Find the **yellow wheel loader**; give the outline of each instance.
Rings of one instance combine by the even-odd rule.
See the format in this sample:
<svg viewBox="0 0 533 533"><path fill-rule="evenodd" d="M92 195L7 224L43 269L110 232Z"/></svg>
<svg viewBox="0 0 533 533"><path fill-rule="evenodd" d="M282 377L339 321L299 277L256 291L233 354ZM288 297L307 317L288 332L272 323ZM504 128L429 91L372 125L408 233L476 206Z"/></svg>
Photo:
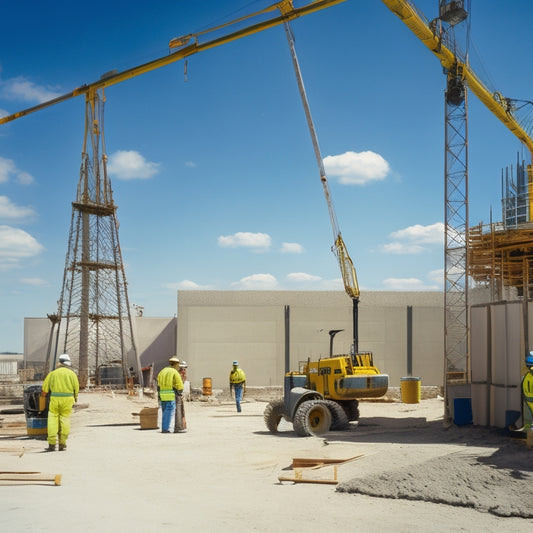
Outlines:
<svg viewBox="0 0 533 533"><path fill-rule="evenodd" d="M299 436L321 435L331 430L343 430L349 428L349 422L359 420L359 399L380 397L386 394L388 387L388 375L382 373L374 366L372 354L368 351L354 354L332 356L313 362L309 360L303 364L301 370L288 372L284 379L284 397L268 404L264 412L265 423L270 432L277 433L279 424L282 419L292 423L295 431ZM331 339L338 330L332 330L330 334Z"/></svg>

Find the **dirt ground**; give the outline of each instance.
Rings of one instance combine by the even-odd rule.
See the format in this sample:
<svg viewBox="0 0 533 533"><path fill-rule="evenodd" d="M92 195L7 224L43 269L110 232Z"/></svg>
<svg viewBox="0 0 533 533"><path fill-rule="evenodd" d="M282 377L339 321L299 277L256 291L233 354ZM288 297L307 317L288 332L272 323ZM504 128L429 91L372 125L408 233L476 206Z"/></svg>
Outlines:
<svg viewBox="0 0 533 533"><path fill-rule="evenodd" d="M0 531L21 532L102 532L133 531L155 532L174 531L264 532L392 531L399 532L512 531L527 530L533 526L533 451L522 442L483 428L468 426L446 428L442 422L443 402L438 397L415 404L396 402L361 402L361 420L347 431L330 433L324 437L297 438L290 425L283 421L277 436L267 432L262 417L267 402L246 397L242 413L237 413L232 399L224 396L186 403L188 433L163 434L158 430L140 430L138 415L143 407L157 407L157 400L111 393L80 393L66 452L44 452L46 441L17 435L16 420L24 420L24 415L0 415L5 425L0 430L0 470L4 472L37 472L62 475L60 487L50 482L35 483L0 481ZM335 466L295 471L291 466L294 458L353 460L336 465L338 484L279 482L278 476L334 481Z"/></svg>

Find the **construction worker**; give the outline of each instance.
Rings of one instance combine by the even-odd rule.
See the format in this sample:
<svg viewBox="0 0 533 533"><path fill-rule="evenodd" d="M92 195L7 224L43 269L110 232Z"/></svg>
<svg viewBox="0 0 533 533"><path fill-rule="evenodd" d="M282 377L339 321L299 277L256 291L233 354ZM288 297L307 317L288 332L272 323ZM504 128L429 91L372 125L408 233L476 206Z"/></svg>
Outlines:
<svg viewBox="0 0 533 533"><path fill-rule="evenodd" d="M66 451L66 444L70 431L70 418L73 406L77 401L79 390L79 382L77 377L71 366L71 361L68 354L63 354L59 356L59 362L57 368L48 374L43 382L41 395L45 397L49 394L50 397L47 424L47 432L48 436L47 440L49 445L46 451L55 451L57 436L59 441L59 451Z"/></svg>
<svg viewBox="0 0 533 533"><path fill-rule="evenodd" d="M238 361L233 361L233 367L231 371L229 376L230 386L230 394L233 387L235 393L235 397L237 412L241 412L241 403L244 393L246 389L246 376L244 372L238 365Z"/></svg>
<svg viewBox="0 0 533 533"><path fill-rule="evenodd" d="M525 363L528 369L522 380L522 389L524 401L524 426L526 431L531 431L533 420L533 352L529 352ZM528 409L530 413L526 413Z"/></svg>
<svg viewBox="0 0 533 533"><path fill-rule="evenodd" d="M190 394L190 383L186 379L186 374L188 366L186 362L182 360L179 364L179 373L183 383L183 394L176 393L176 407L175 416L174 433L182 433L187 432L187 427L184 408L184 398L187 393L187 388Z"/></svg>
<svg viewBox="0 0 533 533"><path fill-rule="evenodd" d="M176 408L176 394L181 395L183 390L183 383L180 375L178 371L180 360L176 355L169 359L169 365L161 370L157 377L157 383L158 395L161 407L162 415L162 433L169 433L175 429L174 423Z"/></svg>

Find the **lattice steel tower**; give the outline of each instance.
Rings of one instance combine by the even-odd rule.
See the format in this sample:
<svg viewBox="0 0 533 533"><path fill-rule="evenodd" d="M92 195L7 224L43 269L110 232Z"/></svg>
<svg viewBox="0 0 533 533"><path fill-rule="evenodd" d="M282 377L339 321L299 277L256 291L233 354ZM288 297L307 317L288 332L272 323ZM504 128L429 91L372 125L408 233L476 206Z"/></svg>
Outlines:
<svg viewBox="0 0 533 533"><path fill-rule="evenodd" d="M469 363L468 337L469 333L468 314L468 261L467 248L469 227L468 206L468 162L467 89L460 72L449 72L447 90L445 96L446 120L445 143L445 312L445 379L454 372L464 373L465 379Z"/></svg>
<svg viewBox="0 0 533 533"><path fill-rule="evenodd" d="M60 353L69 353L73 362L73 367L78 370L81 388L91 384L104 384L125 385L127 377L137 376L142 383L142 374L135 346L125 274L118 234L117 206L114 204L110 180L107 174L103 122L104 97L94 90L86 94L85 128L80 176L76 198L72 205L72 216L62 289L58 307L55 358Z"/></svg>

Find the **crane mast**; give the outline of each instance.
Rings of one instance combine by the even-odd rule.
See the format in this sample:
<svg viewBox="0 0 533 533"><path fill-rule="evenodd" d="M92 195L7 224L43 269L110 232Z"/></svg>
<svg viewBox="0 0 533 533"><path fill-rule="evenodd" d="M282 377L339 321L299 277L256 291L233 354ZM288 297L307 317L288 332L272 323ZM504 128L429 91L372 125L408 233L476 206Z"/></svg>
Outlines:
<svg viewBox="0 0 533 533"><path fill-rule="evenodd" d="M360 292L355 269L344 242L339 228L335 211L319 145L318 140L311 113L295 48L294 37L289 22L285 21L284 26L290 49L294 69L301 98L304 109L318 167L325 197L326 199L333 232L334 244L331 248L338 260L345 291L353 302L353 341L354 353L358 353L358 307Z"/></svg>

